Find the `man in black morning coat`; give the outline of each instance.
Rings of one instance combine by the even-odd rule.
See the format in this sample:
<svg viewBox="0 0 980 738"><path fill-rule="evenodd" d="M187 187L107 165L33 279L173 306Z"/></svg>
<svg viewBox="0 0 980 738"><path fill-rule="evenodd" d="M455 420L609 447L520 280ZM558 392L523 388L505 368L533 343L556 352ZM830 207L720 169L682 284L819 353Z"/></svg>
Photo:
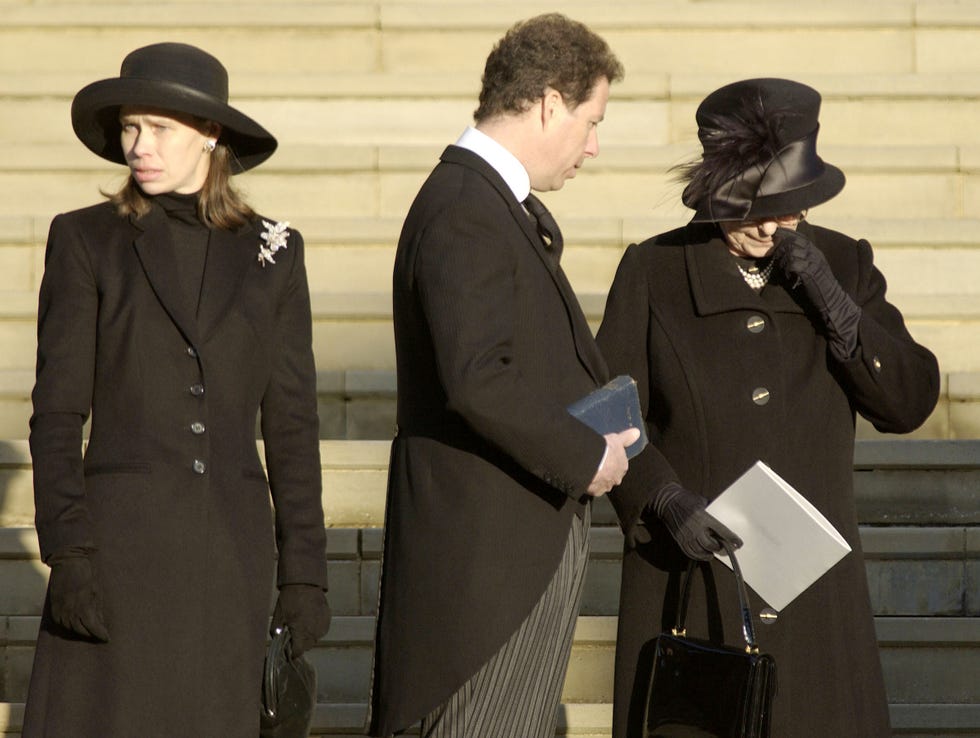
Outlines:
<svg viewBox="0 0 980 738"><path fill-rule="evenodd" d="M587 555L588 500L610 490L627 470L624 446L635 440L636 430L603 437L570 416L565 407L607 381L607 370L566 277L556 263L563 242L552 221L550 239L539 235L529 211L541 203L527 200L530 190L558 190L586 159L598 154L596 127L603 117L611 83L623 70L604 42L582 25L554 13L518 24L496 45L487 62L475 128L468 128L455 146L448 147L415 200L403 227L394 266L393 301L398 380L398 430L392 446L372 701L371 735L388 736L421 720L423 736L552 736L578 601L573 587L554 620L520 644L516 662L505 654L553 581L568 575L580 582ZM563 568L573 528L577 532L574 571ZM513 686L530 673L531 689ZM553 645L548 639L557 630L568 634Z"/></svg>

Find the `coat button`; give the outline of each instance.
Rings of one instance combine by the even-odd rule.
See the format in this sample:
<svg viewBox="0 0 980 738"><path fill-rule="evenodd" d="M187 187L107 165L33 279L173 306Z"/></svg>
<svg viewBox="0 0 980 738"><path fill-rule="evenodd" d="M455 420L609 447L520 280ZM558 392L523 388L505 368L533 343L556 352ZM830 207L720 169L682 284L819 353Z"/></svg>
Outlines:
<svg viewBox="0 0 980 738"><path fill-rule="evenodd" d="M191 424L190 428L193 434L200 435L204 433L206 428L204 424L196 421Z"/></svg>
<svg viewBox="0 0 980 738"><path fill-rule="evenodd" d="M756 315L751 315L746 322L746 326L749 332L754 333L761 333L765 328L765 320L762 316Z"/></svg>
<svg viewBox="0 0 980 738"><path fill-rule="evenodd" d="M193 470L196 474L203 475L206 471L206 464L201 460L195 459L192 466Z"/></svg>
<svg viewBox="0 0 980 738"><path fill-rule="evenodd" d="M880 372L882 368L882 363L878 356L874 356L872 361L872 365L875 372Z"/></svg>
<svg viewBox="0 0 980 738"><path fill-rule="evenodd" d="M770 398L770 394L769 390L763 387L759 387L752 391L752 401L756 404L760 406L767 404Z"/></svg>
<svg viewBox="0 0 980 738"><path fill-rule="evenodd" d="M205 391L204 385L198 383L190 386L189 390L192 395L196 397L199 397L203 395Z"/></svg>
<svg viewBox="0 0 980 738"><path fill-rule="evenodd" d="M197 358L198 354L196 350L193 346L188 346L186 350L187 355L192 358Z"/></svg>

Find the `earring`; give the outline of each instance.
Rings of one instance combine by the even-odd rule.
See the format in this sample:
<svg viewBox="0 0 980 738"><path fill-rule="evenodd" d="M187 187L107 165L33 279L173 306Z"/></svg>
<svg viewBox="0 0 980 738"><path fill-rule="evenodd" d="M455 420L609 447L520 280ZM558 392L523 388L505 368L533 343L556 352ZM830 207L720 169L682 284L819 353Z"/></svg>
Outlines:
<svg viewBox="0 0 980 738"><path fill-rule="evenodd" d="M211 153L215 150L216 146L216 140L207 139L204 144L203 149L206 153Z"/></svg>

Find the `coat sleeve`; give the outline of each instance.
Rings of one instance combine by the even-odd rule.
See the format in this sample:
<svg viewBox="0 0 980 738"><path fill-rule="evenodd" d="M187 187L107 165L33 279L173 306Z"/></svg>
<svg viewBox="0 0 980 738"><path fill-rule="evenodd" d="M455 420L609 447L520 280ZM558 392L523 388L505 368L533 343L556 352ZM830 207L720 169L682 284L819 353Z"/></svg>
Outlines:
<svg viewBox="0 0 980 738"><path fill-rule="evenodd" d="M91 409L95 369L96 336L99 304L95 277L83 236L70 218L57 215L50 227L45 256L45 267L39 294L37 362L29 440L32 457L35 504L35 521L43 561L72 549L94 549L96 545L89 512L86 505L82 452L82 429Z"/></svg>
<svg viewBox="0 0 980 738"><path fill-rule="evenodd" d="M886 280L874 264L871 246L866 240L857 241L857 287L853 296L862 310L859 326L858 350L853 358L839 364L843 384L856 410L882 432L903 433L912 431L925 421L937 403L939 391L939 371L936 357L927 349L914 341L907 329L900 311L886 300Z"/></svg>
<svg viewBox="0 0 980 738"><path fill-rule="evenodd" d="M290 276L278 307L275 334L278 340L271 377L262 400L261 423L270 487L275 510L276 534L279 556L277 584L308 584L327 588L326 539L323 509L316 389L316 375L312 344L312 319L302 237L297 231L291 231L288 248L291 256Z"/></svg>
<svg viewBox="0 0 980 738"><path fill-rule="evenodd" d="M648 436L654 441L659 434L649 421L650 375L648 332L650 311L646 273L647 265L642 256L643 247L633 244L626 250L609 293L602 322L596 339L613 376L624 374L631 376L637 383L642 413L647 420ZM630 464L629 471L621 484L608 495L625 534L637 523L656 492L669 482L678 482L677 474L652 441Z"/></svg>
<svg viewBox="0 0 980 738"><path fill-rule="evenodd" d="M518 311L518 290L556 290L552 283L529 284L527 275L520 275L513 244L514 236L495 218L514 216L500 208L483 208L477 212L457 204L442 212L421 235L414 270L416 287L432 338L437 369L447 397L449 409L460 415L475 432L505 453L525 469L575 499L584 494L597 471L605 449L604 438L571 416L553 396L535 390L535 383L529 381L514 349ZM508 226L524 239L515 222Z"/></svg>

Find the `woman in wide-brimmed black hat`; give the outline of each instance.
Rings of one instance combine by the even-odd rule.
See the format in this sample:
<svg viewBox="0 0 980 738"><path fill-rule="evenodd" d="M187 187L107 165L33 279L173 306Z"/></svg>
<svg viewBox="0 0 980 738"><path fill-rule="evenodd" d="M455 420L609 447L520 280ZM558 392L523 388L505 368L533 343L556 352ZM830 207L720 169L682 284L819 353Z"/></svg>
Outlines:
<svg viewBox="0 0 980 738"><path fill-rule="evenodd" d="M768 734L775 738L890 737L888 712L857 525L852 478L855 410L885 432L908 432L922 424L936 404L939 378L936 357L910 337L900 312L885 300L885 279L874 266L870 244L809 223L807 212L841 192L845 176L816 154L820 94L806 85L784 79L754 79L732 83L710 94L696 110L703 156L681 170L686 186L681 199L696 212L688 225L627 248L610 292L598 340L612 372L636 378L652 444L634 460L622 486L610 495L626 536L622 576L615 678L614 738L682 734L663 729L644 733L644 710L651 667L648 642L675 623L680 576L692 558L700 561L708 586L695 582L687 620L689 635L742 642L733 574L714 558L721 537L750 546L753 531L733 525L731 531L705 511L705 506L759 459L804 495L841 533L854 551L756 631L762 649L775 656L779 682ZM696 714L689 734L724 735L707 714ZM752 612L757 624L765 602L752 595Z"/></svg>
<svg viewBox="0 0 980 738"><path fill-rule="evenodd" d="M284 223L258 217L231 185L232 175L259 165L275 151L277 141L262 126L228 104L228 72L214 56L186 44L160 43L135 50L124 59L119 77L93 83L76 94L71 110L73 129L90 151L130 169L126 183L104 203L55 217L50 227L39 306L37 368L30 433L40 554L51 570L24 719L23 735L110 738L197 736L255 738L259 731L259 699L272 581L280 588L272 625L290 625L295 654L311 647L329 626L311 314L301 235ZM260 414L266 469L256 451L255 427ZM90 419L89 440L82 455L83 425Z"/></svg>

